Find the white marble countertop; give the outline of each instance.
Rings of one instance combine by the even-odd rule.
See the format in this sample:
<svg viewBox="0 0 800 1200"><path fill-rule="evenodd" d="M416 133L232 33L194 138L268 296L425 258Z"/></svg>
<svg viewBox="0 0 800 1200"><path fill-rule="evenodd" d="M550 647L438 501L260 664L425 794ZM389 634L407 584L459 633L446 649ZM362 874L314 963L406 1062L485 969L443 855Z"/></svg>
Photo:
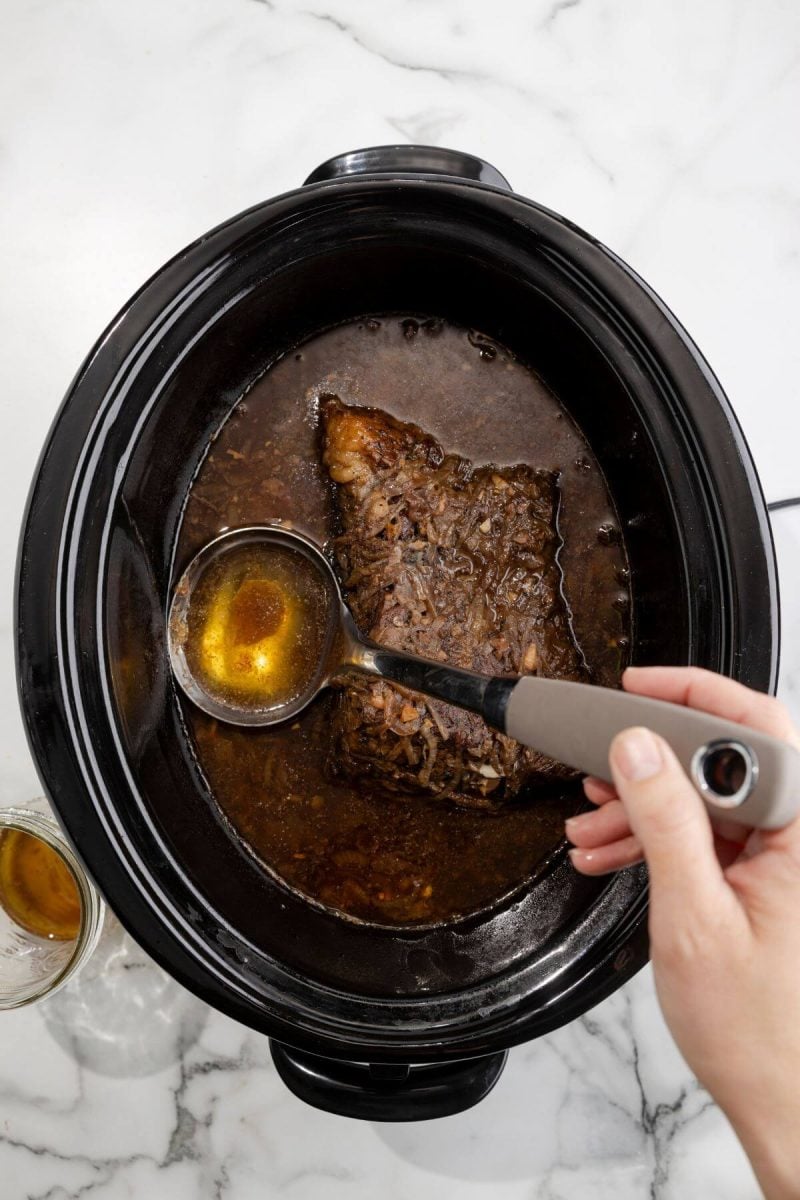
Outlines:
<svg viewBox="0 0 800 1200"><path fill-rule="evenodd" d="M393 5L353 0L160 0L2 0L0 52L0 370L3 605L0 609L2 757L0 804L21 803L40 792L17 712L13 668L11 598L17 532L37 455L61 396L94 337L141 282L185 243L233 213L300 182L314 165L340 150L390 141L424 141L471 150L499 166L518 190L569 216L623 255L671 305L707 354L738 412L770 500L800 493L797 381L800 376L800 158L796 149L800 107L800 7L780 0L641 3L624 0L399 0ZM473 1112L429 1124L374 1126L327 1116L300 1105L276 1079L265 1040L211 1011L151 965L117 929L104 944L102 962L41 1008L0 1015L0 1198L74 1198L365 1200L528 1200L748 1200L759 1192L729 1127L681 1062L658 1013L649 970L571 1027L514 1051L496 1091ZM800 715L800 510L774 514L785 614L782 695Z"/></svg>

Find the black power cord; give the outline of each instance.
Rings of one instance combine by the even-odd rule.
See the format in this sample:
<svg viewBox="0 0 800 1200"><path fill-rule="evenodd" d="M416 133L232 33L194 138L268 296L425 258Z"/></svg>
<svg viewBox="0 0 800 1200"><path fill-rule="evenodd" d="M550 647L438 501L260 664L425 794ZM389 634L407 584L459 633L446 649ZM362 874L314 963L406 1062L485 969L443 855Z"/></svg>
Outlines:
<svg viewBox="0 0 800 1200"><path fill-rule="evenodd" d="M766 505L769 512L800 505L800 497L793 497L771 502Z"/></svg>

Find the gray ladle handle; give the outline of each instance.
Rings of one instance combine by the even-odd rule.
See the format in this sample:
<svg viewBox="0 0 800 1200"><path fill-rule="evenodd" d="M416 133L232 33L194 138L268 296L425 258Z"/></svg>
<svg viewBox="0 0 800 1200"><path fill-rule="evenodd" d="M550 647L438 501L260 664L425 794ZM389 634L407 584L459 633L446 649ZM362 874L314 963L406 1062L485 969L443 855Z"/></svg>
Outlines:
<svg viewBox="0 0 800 1200"><path fill-rule="evenodd" d="M356 668L482 714L487 722L519 741L567 765L609 781L608 751L612 739L623 729L637 725L646 726L666 738L711 811L723 814L745 825L767 829L781 828L793 820L800 809L800 753L783 741L719 717L682 706L596 686L537 677L491 678L399 653L376 644L361 644Z"/></svg>
<svg viewBox="0 0 800 1200"><path fill-rule="evenodd" d="M794 819L800 808L800 753L788 744L763 733L700 711L615 690L562 681L523 677L509 688L503 710L503 727L510 736L558 760L609 781L608 748L615 735L629 726L645 726L666 739L711 811L715 811L748 826L769 829L781 828Z"/></svg>

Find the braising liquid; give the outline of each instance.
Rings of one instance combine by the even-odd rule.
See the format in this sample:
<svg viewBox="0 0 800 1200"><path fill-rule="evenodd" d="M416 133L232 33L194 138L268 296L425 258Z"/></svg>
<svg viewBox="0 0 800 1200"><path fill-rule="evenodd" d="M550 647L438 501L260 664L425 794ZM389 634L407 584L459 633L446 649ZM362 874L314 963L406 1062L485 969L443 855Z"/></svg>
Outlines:
<svg viewBox="0 0 800 1200"><path fill-rule="evenodd" d="M58 853L38 837L20 830L8 829L0 833L0 903L11 919L28 932L47 939L60 940L75 940L80 929L81 907L78 889L70 869Z"/></svg>

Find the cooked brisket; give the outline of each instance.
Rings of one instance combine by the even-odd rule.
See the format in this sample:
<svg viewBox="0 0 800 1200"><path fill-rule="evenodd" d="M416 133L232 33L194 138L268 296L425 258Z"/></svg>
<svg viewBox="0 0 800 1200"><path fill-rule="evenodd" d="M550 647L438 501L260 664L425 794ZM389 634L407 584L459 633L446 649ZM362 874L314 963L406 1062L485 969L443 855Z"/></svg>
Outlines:
<svg viewBox="0 0 800 1200"><path fill-rule="evenodd" d="M556 678L585 679L583 659L573 637L558 564L558 480L554 473L521 465L506 468L479 466L444 450L433 437L378 410L344 405L337 397L325 397L322 403L323 460L333 482L341 531L334 548L346 598L361 633L379 643L491 675L539 674ZM574 774L566 768L487 727L481 717L380 681L351 675L340 692L334 716L332 765L337 773L352 779L373 779L392 791L433 794L467 806L491 808L515 796L523 785Z"/></svg>

